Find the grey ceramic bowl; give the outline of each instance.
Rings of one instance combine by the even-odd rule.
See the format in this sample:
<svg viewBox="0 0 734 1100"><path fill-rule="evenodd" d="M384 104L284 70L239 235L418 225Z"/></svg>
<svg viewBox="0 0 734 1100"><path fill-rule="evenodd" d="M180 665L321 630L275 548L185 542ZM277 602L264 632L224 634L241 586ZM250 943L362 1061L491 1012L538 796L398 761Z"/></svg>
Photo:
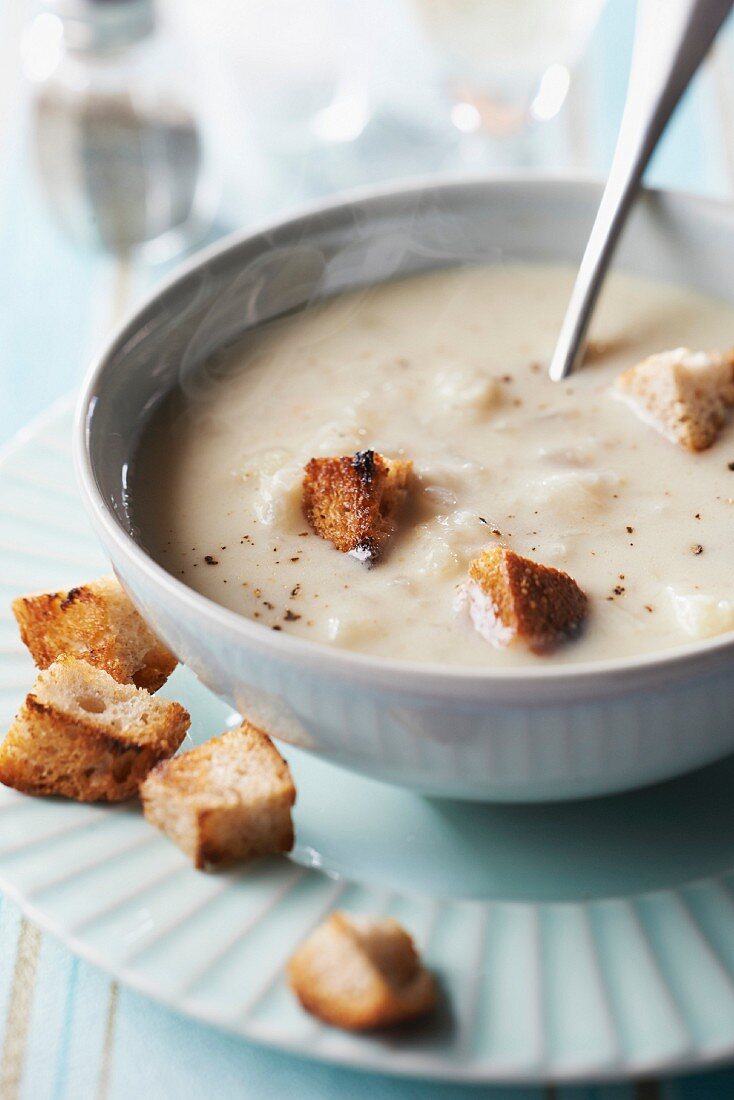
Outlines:
<svg viewBox="0 0 734 1100"><path fill-rule="evenodd" d="M583 797L634 787L693 769L734 749L731 699L734 688L734 639L731 634L663 654L593 664L505 671L435 667L371 658L275 633L205 599L157 566L138 544L130 521L127 473L143 423L183 371L193 370L215 349L261 321L319 297L393 277L459 262L492 262L502 258L575 261L580 255L601 193L597 183L505 178L410 187L361 195L313 209L299 217L229 239L200 256L142 306L116 336L90 374L78 404L76 459L81 491L95 527L126 589L155 630L207 686L280 738L309 748L351 768L429 793L471 799L534 800ZM730 207L685 196L648 192L642 196L626 232L617 264L628 270L733 298L734 215Z"/></svg>

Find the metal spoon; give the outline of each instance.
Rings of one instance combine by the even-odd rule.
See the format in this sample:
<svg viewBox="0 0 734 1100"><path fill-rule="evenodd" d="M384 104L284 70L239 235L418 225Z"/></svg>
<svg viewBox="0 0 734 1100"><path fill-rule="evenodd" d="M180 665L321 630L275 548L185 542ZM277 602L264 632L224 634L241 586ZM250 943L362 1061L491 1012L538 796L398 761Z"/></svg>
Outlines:
<svg viewBox="0 0 734 1100"><path fill-rule="evenodd" d="M576 280L549 370L551 379L559 382L579 366L584 352L586 332L614 250L648 162L669 119L696 71L703 60L724 20L734 4L734 0L639 0L629 85L617 143L608 179Z"/></svg>

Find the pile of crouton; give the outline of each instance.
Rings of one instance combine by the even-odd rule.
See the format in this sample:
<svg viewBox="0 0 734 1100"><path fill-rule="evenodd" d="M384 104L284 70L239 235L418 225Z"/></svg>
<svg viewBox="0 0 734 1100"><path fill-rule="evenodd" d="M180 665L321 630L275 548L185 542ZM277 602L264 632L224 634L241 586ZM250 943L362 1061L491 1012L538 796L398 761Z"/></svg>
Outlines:
<svg viewBox="0 0 734 1100"><path fill-rule="evenodd" d="M180 704L154 695L177 666L176 658L152 633L115 578L107 577L67 591L18 598L12 606L23 639L41 672L0 747L0 782L28 794L65 796L80 801L121 801L139 794L145 816L182 848L199 868L291 849L293 844L291 809L296 797L290 771L267 734L247 723L174 758L188 732L191 717Z"/></svg>

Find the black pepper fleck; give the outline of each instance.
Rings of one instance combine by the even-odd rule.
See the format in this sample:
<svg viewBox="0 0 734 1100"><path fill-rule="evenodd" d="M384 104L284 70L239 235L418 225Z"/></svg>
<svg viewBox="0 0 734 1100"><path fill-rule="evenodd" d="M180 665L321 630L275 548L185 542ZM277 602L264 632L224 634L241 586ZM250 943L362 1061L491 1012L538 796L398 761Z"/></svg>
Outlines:
<svg viewBox="0 0 734 1100"><path fill-rule="evenodd" d="M696 544L691 547L691 552L695 555L699 555L703 553L703 546L700 544Z"/></svg>

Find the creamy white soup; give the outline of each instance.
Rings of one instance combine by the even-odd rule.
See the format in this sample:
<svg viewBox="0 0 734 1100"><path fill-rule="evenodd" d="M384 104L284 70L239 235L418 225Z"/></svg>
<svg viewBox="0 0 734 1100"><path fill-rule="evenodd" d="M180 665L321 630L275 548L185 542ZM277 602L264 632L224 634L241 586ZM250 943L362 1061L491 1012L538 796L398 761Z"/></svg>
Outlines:
<svg viewBox="0 0 734 1100"><path fill-rule="evenodd" d="M697 350L734 345L734 307L679 288L621 275L611 277L598 312L588 364L566 384L552 384L545 374L574 276L569 267L513 264L442 272L397 281L333 300L248 335L190 379L157 411L145 433L132 479L133 516L146 547L167 570L198 592L270 629L334 646L397 659L491 667L587 661L665 650L734 628L734 425L726 426L712 448L691 454L659 434L611 390L619 373L651 353L683 345ZM470 563L484 548L498 543L571 575L589 597L589 617L579 637L540 657L521 644L496 648L476 631L459 595ZM415 476L395 534L380 562L369 569L311 531L302 511L303 466L313 457L349 455L366 449L413 461Z"/></svg>

